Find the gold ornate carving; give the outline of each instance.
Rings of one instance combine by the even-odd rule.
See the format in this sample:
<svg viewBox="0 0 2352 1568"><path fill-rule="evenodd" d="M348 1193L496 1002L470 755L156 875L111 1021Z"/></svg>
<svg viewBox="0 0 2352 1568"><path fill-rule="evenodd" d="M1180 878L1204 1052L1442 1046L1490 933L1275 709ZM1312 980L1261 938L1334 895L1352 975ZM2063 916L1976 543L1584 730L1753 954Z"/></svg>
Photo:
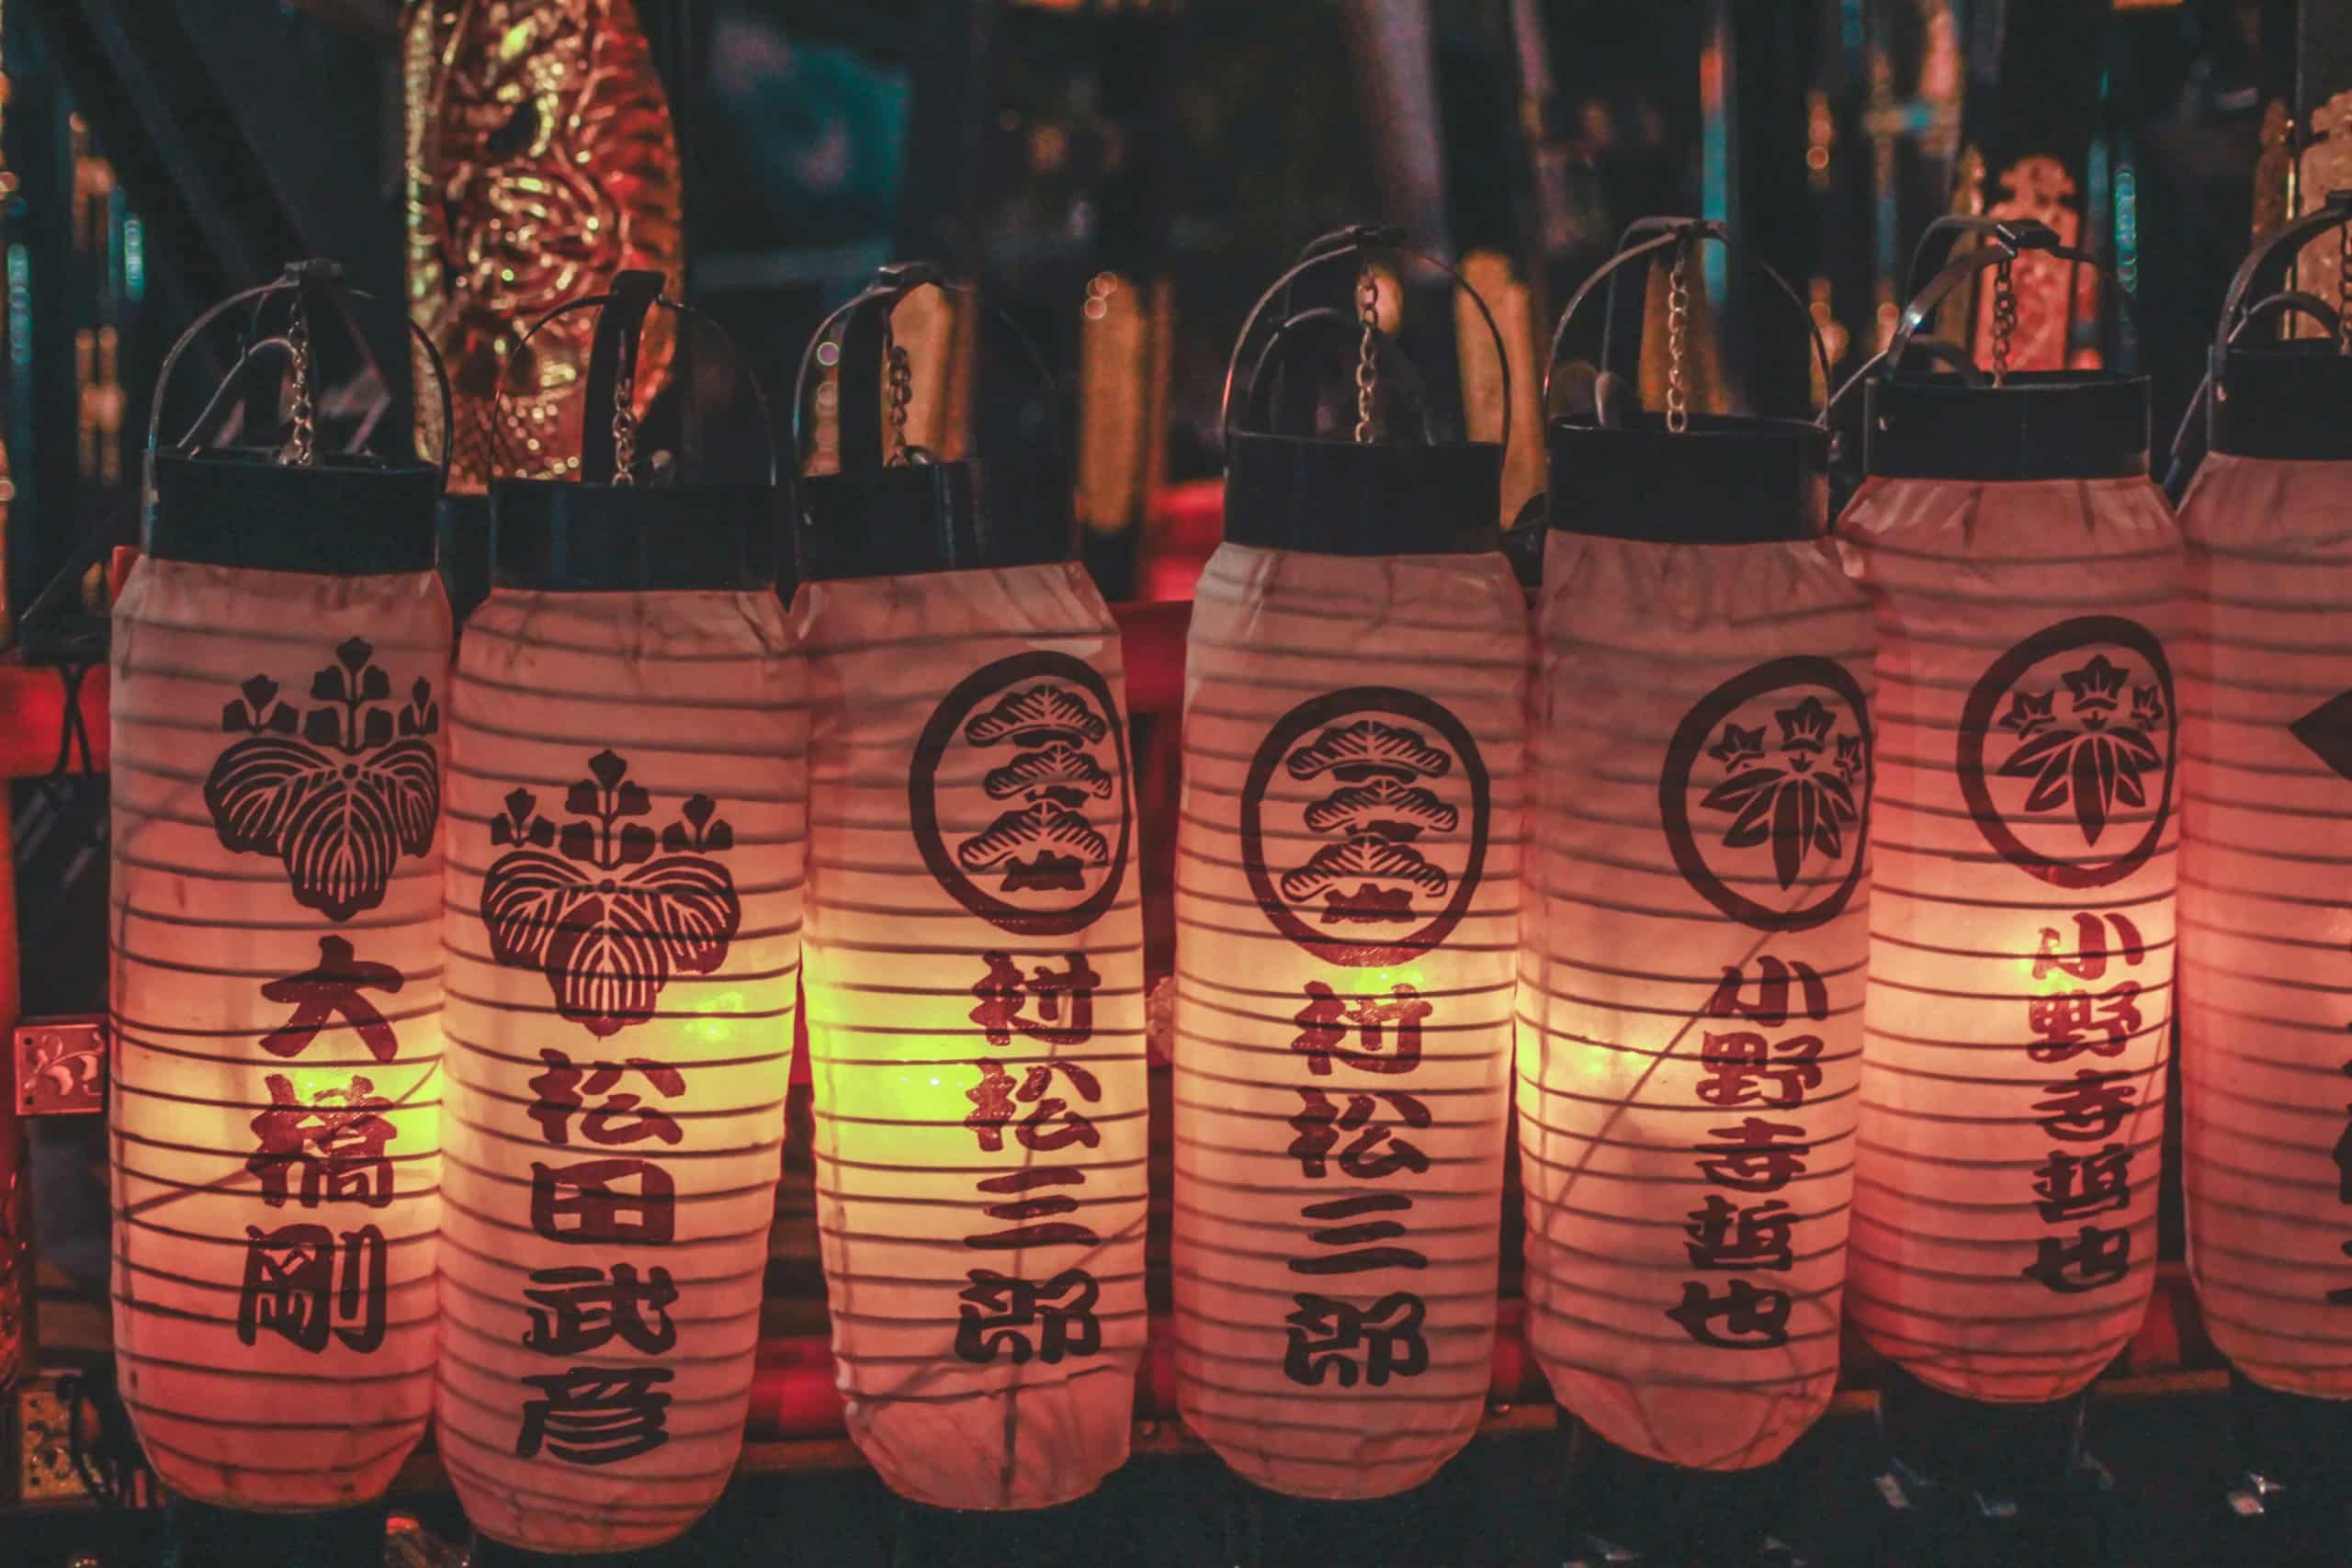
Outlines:
<svg viewBox="0 0 2352 1568"><path fill-rule="evenodd" d="M2352 90L2334 95L2311 113L2311 140L2300 159L2295 205L2306 209L2324 201L2327 192L2352 187ZM2328 231L2306 245L2298 258L2296 288L2340 309L2346 298L2341 265L2341 241L2336 231ZM2296 336L2324 336L2324 329L2310 318L2299 315L2291 317Z"/></svg>
<svg viewBox="0 0 2352 1568"><path fill-rule="evenodd" d="M598 291L621 269L651 268L676 281L684 266L679 159L668 106L630 0L413 0L404 22L410 312L440 349L453 379L458 426L452 456L452 488L478 491L488 480L494 446L503 473L557 478L578 466L580 409L594 321L586 310L549 325L517 361L519 333L548 310ZM657 310L646 319L634 395L640 413L667 381L672 348L671 317ZM429 450L439 450L438 411L427 369L417 367L419 428ZM502 381L505 389L493 445L486 414Z"/></svg>

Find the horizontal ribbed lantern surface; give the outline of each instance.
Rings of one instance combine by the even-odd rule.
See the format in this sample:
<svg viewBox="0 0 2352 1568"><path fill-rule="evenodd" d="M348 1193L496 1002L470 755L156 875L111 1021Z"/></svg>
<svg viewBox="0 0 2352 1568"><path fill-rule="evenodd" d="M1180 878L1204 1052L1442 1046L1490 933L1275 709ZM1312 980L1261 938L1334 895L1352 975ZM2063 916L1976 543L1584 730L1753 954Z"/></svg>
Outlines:
<svg viewBox="0 0 2352 1568"><path fill-rule="evenodd" d="M1184 1422L1248 1482L1298 1497L1349 1500L1387 1496L1427 1482L1476 1432L1491 1382L1519 872L1527 637L1524 594L1496 543L1503 444L1378 438L1368 415L1351 442L1271 434L1270 366L1261 358L1227 436L1225 537L1197 583L1188 643L1177 854L1172 1271L1176 1390ZM1267 291L1261 312L1307 267L1351 256L1367 242L1360 231L1309 246L1306 260ZM1356 384L1370 407L1388 344L1367 326ZM1266 355L1299 346L1300 315L1272 333ZM1238 365L1253 340L1254 312L1233 353Z"/></svg>
<svg viewBox="0 0 2352 1568"><path fill-rule="evenodd" d="M2343 617L2352 600L2352 461L2287 461L2214 453L2202 463L2180 513L2188 545L2189 631L2179 669L2182 707L2191 728L2183 749L2179 904L2185 1182L2193 1273L2208 1333L2237 1369L2268 1388L2329 1398L2352 1398L2352 955L2344 822L2352 812L2352 639Z"/></svg>
<svg viewBox="0 0 2352 1568"><path fill-rule="evenodd" d="M893 1491L934 1506L990 1509L1043 1507L1083 1495L1126 1459L1136 1365L1147 1333L1142 1277L1147 1135L1141 931L1123 668L1116 628L1080 566L1057 563L808 583L796 606L796 627L810 656L813 715L807 1007L816 1104L818 1212L838 1370L851 1435Z"/></svg>
<svg viewBox="0 0 2352 1568"><path fill-rule="evenodd" d="M536 1551L630 1551L674 1538L708 1508L734 1470L749 1402L793 1043L807 799L805 673L761 558L775 538L774 488L757 485L619 486L503 480L492 485L494 589L465 626L452 705L447 871L448 1069L436 1441L469 1518L487 1537ZM598 331L613 331L626 301L606 308Z"/></svg>
<svg viewBox="0 0 2352 1568"><path fill-rule="evenodd" d="M1772 1461L1821 1415L1837 1382L1866 958L1872 751L1870 611L1822 539L1691 544L1584 536L1555 526L1544 563L1520 998L1519 1122L1527 1220L1528 1337L1562 1404L1613 1443L1650 1458L1702 1469L1745 1468ZM1555 519L1574 521L1577 484L1555 464Z"/></svg>
<svg viewBox="0 0 2352 1568"><path fill-rule="evenodd" d="M1838 523L1849 569L1871 593L1878 612L1879 765L1865 1066L1847 1312L1872 1346L1935 1390L1983 1402L2048 1402L2085 1388L2138 1327L2153 1285L2172 987L2178 707L2171 651L2179 626L2182 562L2178 532L2160 495L2143 478L2053 479L1870 479Z"/></svg>
<svg viewBox="0 0 2352 1568"><path fill-rule="evenodd" d="M1526 628L1523 592L1498 552L1344 557L1227 540L1197 584L1188 650L1178 862L1173 1272L1177 1388L1184 1422L1246 1480L1292 1495L1342 1499L1381 1497L1421 1483L1469 1440L1483 1413L1491 1375L1517 898Z"/></svg>
<svg viewBox="0 0 2352 1568"><path fill-rule="evenodd" d="M145 551L114 607L111 666L111 1089L114 1340L119 1386L149 1463L173 1492L206 1503L261 1511L341 1508L379 1496L426 1425L435 1338L434 1269L441 1093L440 818L449 616L431 560L437 473L424 465L170 450L157 455Z"/></svg>
<svg viewBox="0 0 2352 1568"><path fill-rule="evenodd" d="M881 328L905 286L883 281L843 309L841 397L843 472L805 481L809 573L792 616L809 658L812 711L806 1009L814 1096L817 1221L849 1434L891 1490L922 1504L988 1510L1041 1508L1082 1496L1125 1460L1147 1320L1143 1280L1148 1132L1141 912L1125 679L1118 630L1083 569L1069 560L1067 486L1024 493L1023 460L880 466L876 421Z"/></svg>

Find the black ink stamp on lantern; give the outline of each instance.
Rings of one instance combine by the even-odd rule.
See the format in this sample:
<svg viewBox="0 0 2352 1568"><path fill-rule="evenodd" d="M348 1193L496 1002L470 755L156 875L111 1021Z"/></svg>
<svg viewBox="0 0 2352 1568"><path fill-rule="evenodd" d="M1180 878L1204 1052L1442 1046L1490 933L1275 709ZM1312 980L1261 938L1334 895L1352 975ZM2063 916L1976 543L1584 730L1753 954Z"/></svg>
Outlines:
<svg viewBox="0 0 2352 1568"><path fill-rule="evenodd" d="M1996 660L1973 688L1962 713L1958 739L1957 775L1969 813L1990 846L2009 863L2058 888L2081 889L2109 886L2132 874L2155 853L2169 816L2177 746L2173 675L2160 642L2139 623L2115 616L2086 616L2061 622L2030 637ZM2144 813L2146 825L2134 836L2126 817Z"/></svg>
<svg viewBox="0 0 2352 1568"><path fill-rule="evenodd" d="M1661 820L1675 863L1693 888L1729 918L1757 930L1787 933L1821 926L1845 909L1858 887L1865 862L1874 762L1866 698L1851 674L1834 660L1793 655L1762 663L1719 685L1690 709L1668 743L1659 785ZM1777 906L1741 889L1772 889L1802 898L1808 888L1823 889L1810 901Z"/></svg>
<svg viewBox="0 0 2352 1568"><path fill-rule="evenodd" d="M1377 968L1410 962L1443 942L1466 914L1484 873L1492 814L1490 778L1473 736L1450 711L1420 694L1392 687L1358 687L1333 692L1299 705L1271 728L1250 763L1240 800L1241 857L1252 895L1273 927L1322 962L1348 968ZM1278 773L1290 780L1326 791L1306 805L1267 799ZM1283 846L1329 840L1283 866L1269 865L1268 838Z"/></svg>
<svg viewBox="0 0 2352 1568"><path fill-rule="evenodd" d="M1069 654L1041 649L996 660L967 676L941 701L917 740L909 783L910 820L918 849L935 881L967 910L1008 931L1025 936L1064 936L1086 930L1113 907L1125 878L1134 825L1126 734L1109 685L1091 665Z"/></svg>

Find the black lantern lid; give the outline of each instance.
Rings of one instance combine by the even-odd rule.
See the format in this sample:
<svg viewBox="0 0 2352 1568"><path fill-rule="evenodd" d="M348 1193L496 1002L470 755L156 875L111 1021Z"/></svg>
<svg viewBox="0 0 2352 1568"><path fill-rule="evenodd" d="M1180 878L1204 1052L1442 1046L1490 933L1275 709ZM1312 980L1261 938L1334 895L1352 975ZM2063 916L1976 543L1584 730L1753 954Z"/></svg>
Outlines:
<svg viewBox="0 0 2352 1568"><path fill-rule="evenodd" d="M820 348L829 341L838 344L837 424L841 471L801 479L799 550L807 577L814 581L1067 561L1076 554L1076 533L1067 464L1050 443L1019 453L949 461L912 446L885 457L880 408L890 313L904 297L925 285L965 294L933 263L912 262L881 267L868 287L821 322L803 355L793 403L794 450L801 450L801 423ZM1012 334L1050 398L1055 383L1035 346L1010 316L992 310L990 316Z"/></svg>
<svg viewBox="0 0 2352 1568"><path fill-rule="evenodd" d="M2205 434L2210 450L2235 456L2288 460L2347 460L2352 453L2352 354L2346 349L2346 325L2337 309L2306 292L2282 287L2266 295L2259 291L2285 282L2285 272L2311 242L2352 221L2352 191L2336 191L2315 211L2272 232L2253 250L2232 281L2208 361ZM2248 332L2268 319L2300 315L2318 323L2325 336L2290 339L2248 337ZM2194 428L2193 412L2175 447L2177 460Z"/></svg>
<svg viewBox="0 0 2352 1568"><path fill-rule="evenodd" d="M555 319L578 310L598 310L584 388L580 482L533 479L495 479L491 486L491 583L500 588L585 592L640 591L753 591L791 584L784 493L775 483L773 450L765 480L726 483L644 483L622 461L621 446L645 313L657 306L685 319L710 320L702 312L661 297L662 276L646 270L616 274L607 293L561 307L534 324L523 344ZM766 431L765 402L754 374L743 367Z"/></svg>
<svg viewBox="0 0 2352 1568"><path fill-rule="evenodd" d="M289 294L292 309L284 335L265 338L257 330L197 423L201 429L264 350L284 350L292 357L298 409L314 397L311 339L322 324L341 317L347 301L372 301L373 296L346 285L339 264L316 259L288 265L279 279L223 299L201 314L171 347L160 368L150 416L142 549L160 558L244 569L338 576L360 576L431 570L435 561L436 504L445 487L446 467L413 459L315 451L306 412L285 448L205 446L191 438L170 447L160 446L163 401L176 365L202 331L232 309ZM450 429L452 394L431 338L411 322L407 325L437 381L445 432Z"/></svg>
<svg viewBox="0 0 2352 1568"><path fill-rule="evenodd" d="M1620 410L1604 395L1593 414L1552 419L1546 428L1549 527L1577 534L1659 543L1736 545L1807 538L1823 532L1828 433L1815 421L1742 415L1671 414ZM1615 254L1577 289L1555 326L1546 364L1547 382L1577 313L1598 288L1607 288L1604 321L1612 324L1620 268L1668 249L1714 242L1756 268L1804 317L1826 376L1826 349L1803 299L1780 272L1735 243L1722 222L1656 216L1630 224ZM1625 385L1610 367L1614 335L1605 325L1600 357L1606 388Z"/></svg>
<svg viewBox="0 0 2352 1568"><path fill-rule="evenodd" d="M1984 243L1952 258L1908 303L1885 350L1847 384L1863 386L1863 450L1866 472L1872 476L1992 482L2133 478L2148 473L2149 384L2145 377L2068 370L1984 373L1958 345L1938 344L1936 356L1951 367L1924 375L1905 374L1905 365L1917 335L1952 291L1989 267L2004 266L2027 251L2043 251L2077 264L2105 269L2090 253L2061 244L2055 231L2037 220L1947 217L1931 225L1914 258L1914 274L1935 244L1966 232ZM2131 299L2109 276L2109 292L2132 310Z"/></svg>
<svg viewBox="0 0 2352 1568"><path fill-rule="evenodd" d="M1261 296L1242 325L1229 361L1225 389L1225 539L1246 546L1345 556L1476 553L1498 548L1502 464L1510 435L1509 362L1487 302L1455 271L1432 258L1404 250L1397 231L1358 226L1320 237ZM1442 274L1468 297L1488 327L1503 378L1504 430L1501 443L1440 441L1431 434L1427 397L1411 362L1384 332L1332 310L1313 309L1288 315L1274 324L1242 390L1237 425L1233 395L1243 358L1265 313L1311 268L1377 250L1394 251ZM1360 386L1398 385L1419 412L1419 441L1370 440L1368 420L1359 440L1346 441L1276 432L1272 391L1283 355L1336 334L1353 354L1369 342L1374 358L1359 367Z"/></svg>
<svg viewBox="0 0 2352 1568"><path fill-rule="evenodd" d="M1547 426L1548 525L1566 532L1658 543L1749 544L1810 537L1822 532L1823 480L1827 451L1827 433L1810 421L1692 414L1684 431L1670 431L1660 413L1627 414L1617 425L1560 418Z"/></svg>

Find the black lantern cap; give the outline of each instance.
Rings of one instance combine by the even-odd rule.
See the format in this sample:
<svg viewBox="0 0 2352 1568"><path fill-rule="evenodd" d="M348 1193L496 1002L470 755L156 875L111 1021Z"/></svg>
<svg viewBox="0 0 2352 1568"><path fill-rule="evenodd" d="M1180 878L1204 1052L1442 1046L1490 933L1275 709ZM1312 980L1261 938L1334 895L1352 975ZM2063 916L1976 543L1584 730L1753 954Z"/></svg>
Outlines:
<svg viewBox="0 0 2352 1568"><path fill-rule="evenodd" d="M1547 425L1548 526L1562 532L1657 543L1739 545L1809 538L1824 532L1828 434L1822 422L1743 415L1668 414L1618 409L1605 394L1592 414L1555 418ZM1621 269L1634 261L1712 241L1754 268L1803 318L1825 379L1828 371L1826 347L1807 306L1782 274L1736 243L1722 222L1679 217L1650 217L1628 225L1616 254L1580 286L1555 325L1545 368L1547 383L1577 312L1597 289L1606 288L1600 364L1602 392L1627 383L1611 367L1615 294Z"/></svg>
<svg viewBox="0 0 2352 1568"><path fill-rule="evenodd" d="M1067 466L1053 446L981 459L944 460L915 448L886 463L880 411L889 313L905 296L926 285L964 293L933 263L910 262L879 268L867 288L820 323L803 355L793 405L794 449L800 450L801 421L820 346L839 328L836 402L840 471L800 480L798 552L809 581L837 580L1059 562L1074 558L1078 543ZM1049 397L1055 383L1035 346L1010 316L994 310L989 315L1012 335Z"/></svg>
<svg viewBox="0 0 2352 1568"><path fill-rule="evenodd" d="M2011 372L2000 385L1958 373L1870 379L1864 386L1866 471L1874 476L1986 481L2114 479L2146 475L2150 438L2149 380L2143 377L2059 372Z"/></svg>
<svg viewBox="0 0 2352 1568"><path fill-rule="evenodd" d="M2336 308L2309 293L2283 287L2265 295L2258 291L2284 282L2286 271L2309 243L2328 231L2352 223L2352 191L2335 191L2313 212L2272 232L2252 251L2232 281L2208 361L2205 434L2210 450L2235 456L2286 460L2347 460L2352 453L2352 355L2345 352L2345 323ZM2248 338L2247 332L2271 318L2301 316L2318 323L2325 335L2286 340ZM2194 409L2174 452L2177 460L2194 428Z"/></svg>
<svg viewBox="0 0 2352 1568"><path fill-rule="evenodd" d="M708 322L705 313L661 297L662 276L647 270L616 274L607 293L564 306L536 322L524 341L554 320L577 309L598 310L584 387L581 481L503 478L491 483L490 582L496 588L556 592L726 591L790 590L786 494L775 482L773 451L765 481L722 483L642 483L618 470L617 432L598 412L616 409L618 389L632 386L644 317L654 307ZM743 368L766 430L766 406L754 374Z"/></svg>
<svg viewBox="0 0 2352 1568"><path fill-rule="evenodd" d="M446 468L414 459L293 450L160 445L163 400L178 361L204 329L233 308L291 293L297 320L311 335L343 314L345 301L372 301L373 296L346 285L339 264L316 259L288 265L278 280L231 296L202 313L175 342L162 363L150 414L142 550L155 558L242 569L338 576L361 576L431 570L435 560L436 507L446 482ZM254 333L197 423L204 427L263 350L288 346L283 339ZM408 322L437 382L445 432L451 428L451 393L439 356L428 335ZM308 354L297 361L298 394L310 396Z"/></svg>
<svg viewBox="0 0 2352 1568"><path fill-rule="evenodd" d="M2039 251L2106 272L2097 256L2061 243L2056 231L2039 220L1948 216L1931 224L1913 259L1914 276L1937 244L1971 233L1982 243L1950 260L1907 304L1885 350L1849 381L1840 397L1862 384L1864 471L1872 476L1996 482L2133 478L2148 473L2149 383L2144 377L2064 370L1984 374L1957 345L1938 345L1951 369L1923 376L1905 375L1903 367L1918 330L1934 317L1948 294L1991 266L2005 266L2025 252ZM2109 274L2109 292L2132 312L2131 298Z"/></svg>
<svg viewBox="0 0 2352 1568"><path fill-rule="evenodd" d="M1693 414L1680 434L1668 430L1662 415L1641 412L1611 426L1588 421L1555 420L1546 430L1549 479L1548 524L1554 530L1665 544L1751 544L1807 538L1823 533L1827 434L1818 424L1794 420Z"/></svg>
<svg viewBox="0 0 2352 1568"><path fill-rule="evenodd" d="M1404 249L1402 231L1360 225L1320 237L1264 292L1243 322L1229 361L1223 402L1226 458L1224 538L1244 546L1353 557L1418 554L1471 554L1498 549L1502 465L1510 436L1510 364L1487 304L1458 273L1434 258ZM1489 329L1503 379L1504 426L1502 442L1441 442L1432 435L1421 379L1401 350L1379 329L1328 309L1304 310L1274 324L1240 393L1237 425L1234 392L1242 361L1264 315L1308 269L1375 250L1392 251L1443 275L1470 299ZM1335 334L1352 351L1370 340L1374 382L1399 385L1420 413L1419 442L1329 439L1276 432L1272 392L1279 360L1315 339Z"/></svg>

